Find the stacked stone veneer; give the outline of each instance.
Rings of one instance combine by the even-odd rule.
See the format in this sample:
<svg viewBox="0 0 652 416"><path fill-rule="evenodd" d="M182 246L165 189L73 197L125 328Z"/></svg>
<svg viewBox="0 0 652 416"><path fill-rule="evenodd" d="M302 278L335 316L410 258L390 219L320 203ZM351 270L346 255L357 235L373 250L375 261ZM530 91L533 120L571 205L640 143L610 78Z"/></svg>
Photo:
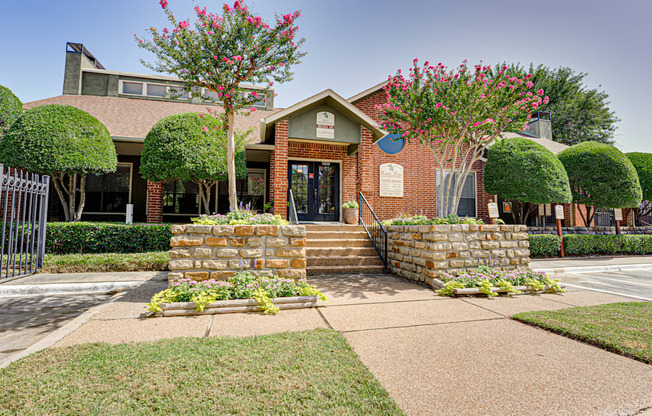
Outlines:
<svg viewBox="0 0 652 416"><path fill-rule="evenodd" d="M530 257L527 227L523 225L425 225L421 226L388 226L388 267L392 273L416 281L432 284L433 280L445 272L452 273L474 268L481 264L506 269L527 268Z"/></svg>
<svg viewBox="0 0 652 416"><path fill-rule="evenodd" d="M172 282L186 277L198 281L212 279L224 280L242 270L248 270L255 274L271 277L292 278L296 280L306 278L305 236L305 226L291 225L283 226L269 225L174 225L170 228L174 235L171 239L171 244L168 280Z"/></svg>

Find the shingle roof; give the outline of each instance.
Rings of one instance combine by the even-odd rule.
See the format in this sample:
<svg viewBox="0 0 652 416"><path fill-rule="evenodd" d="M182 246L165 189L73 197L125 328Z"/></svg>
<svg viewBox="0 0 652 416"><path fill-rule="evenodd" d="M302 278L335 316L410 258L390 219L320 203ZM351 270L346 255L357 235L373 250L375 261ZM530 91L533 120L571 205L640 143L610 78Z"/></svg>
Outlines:
<svg viewBox="0 0 652 416"><path fill-rule="evenodd" d="M70 105L87 112L95 117L107 127L112 137L143 139L155 123L162 117L183 112L206 112L207 105L193 104L187 103L120 97L83 96L63 95L41 100L25 103L23 108L28 109L41 105L50 104ZM260 142L259 126L261 118L265 118L282 109L275 109L272 111L258 110L249 116L238 115L235 120L236 128L241 130L254 129L248 137L248 142L252 144ZM221 108L217 106L210 106L211 109L215 109L221 112Z"/></svg>
<svg viewBox="0 0 652 416"><path fill-rule="evenodd" d="M553 154L557 154L562 151L569 147L569 146L561 143L546 139L533 137L526 134L516 133L507 132L502 134L502 138L511 138L516 137L525 138L533 141L541 145L552 152Z"/></svg>

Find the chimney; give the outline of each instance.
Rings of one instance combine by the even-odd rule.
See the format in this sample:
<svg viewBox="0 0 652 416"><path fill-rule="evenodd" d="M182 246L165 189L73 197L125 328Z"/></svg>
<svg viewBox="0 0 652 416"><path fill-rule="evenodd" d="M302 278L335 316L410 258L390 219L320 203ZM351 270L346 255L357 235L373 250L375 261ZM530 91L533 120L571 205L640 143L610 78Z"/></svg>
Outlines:
<svg viewBox="0 0 652 416"><path fill-rule="evenodd" d="M553 140L551 122L551 112L538 112L533 114L528 124L529 129L526 129L524 133L533 137L542 139Z"/></svg>
<svg viewBox="0 0 652 416"><path fill-rule="evenodd" d="M105 69L99 61L80 43L67 42L66 47L66 57L64 75L63 95L81 95L81 89L82 69Z"/></svg>

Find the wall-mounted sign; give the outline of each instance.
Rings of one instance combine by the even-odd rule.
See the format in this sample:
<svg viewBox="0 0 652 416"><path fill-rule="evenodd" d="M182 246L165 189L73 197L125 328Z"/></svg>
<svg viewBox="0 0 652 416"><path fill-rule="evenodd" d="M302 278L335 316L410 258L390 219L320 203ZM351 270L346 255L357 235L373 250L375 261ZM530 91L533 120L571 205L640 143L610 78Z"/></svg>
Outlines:
<svg viewBox="0 0 652 416"><path fill-rule="evenodd" d="M316 118L316 137L319 138L334 139L334 125L335 123L334 118L335 118L333 113L323 111L317 113Z"/></svg>
<svg viewBox="0 0 652 416"><path fill-rule="evenodd" d="M392 163L388 163L380 165L380 197L404 197L404 182L403 167L400 165Z"/></svg>
<svg viewBox="0 0 652 416"><path fill-rule="evenodd" d="M542 216L541 217L545 216L545 208L546 208L544 204L539 204L538 207L538 216Z"/></svg>
<svg viewBox="0 0 652 416"><path fill-rule="evenodd" d="M551 204L546 204L545 207L545 216L550 216L552 215L552 211Z"/></svg>
<svg viewBox="0 0 652 416"><path fill-rule="evenodd" d="M396 154L402 150L405 144L405 140L403 139L402 134L388 134L376 142L376 145L384 152L391 155Z"/></svg>
<svg viewBox="0 0 652 416"><path fill-rule="evenodd" d="M622 210L623 209L617 208L613 210L614 212L614 220L617 221L623 221L623 217Z"/></svg>
<svg viewBox="0 0 652 416"><path fill-rule="evenodd" d="M504 201L503 204L503 212L506 213L511 213L512 211L512 207L510 202Z"/></svg>
<svg viewBox="0 0 652 416"><path fill-rule="evenodd" d="M556 205L555 208L555 218L559 220L563 220L564 218L564 209L563 205Z"/></svg>
<svg viewBox="0 0 652 416"><path fill-rule="evenodd" d="M488 209L489 217L493 219L495 218L499 218L498 204L494 202L490 202L492 203L488 203Z"/></svg>

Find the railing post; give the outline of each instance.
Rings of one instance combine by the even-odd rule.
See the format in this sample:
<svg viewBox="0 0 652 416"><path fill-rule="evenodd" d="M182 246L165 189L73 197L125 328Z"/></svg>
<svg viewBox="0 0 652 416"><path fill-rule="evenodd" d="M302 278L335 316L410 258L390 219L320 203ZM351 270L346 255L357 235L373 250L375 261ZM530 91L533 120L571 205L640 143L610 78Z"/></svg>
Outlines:
<svg viewBox="0 0 652 416"><path fill-rule="evenodd" d="M358 196L359 202L358 206L359 204L358 216L359 216L358 220L358 224L362 224L362 210L363 206L362 201L362 194L360 191Z"/></svg>
<svg viewBox="0 0 652 416"><path fill-rule="evenodd" d="M40 205L39 222L38 226L39 230L37 252L37 268L41 268L43 266L45 250L46 233L47 211L47 205L49 193L50 176L45 175L42 179L44 190L41 196Z"/></svg>

